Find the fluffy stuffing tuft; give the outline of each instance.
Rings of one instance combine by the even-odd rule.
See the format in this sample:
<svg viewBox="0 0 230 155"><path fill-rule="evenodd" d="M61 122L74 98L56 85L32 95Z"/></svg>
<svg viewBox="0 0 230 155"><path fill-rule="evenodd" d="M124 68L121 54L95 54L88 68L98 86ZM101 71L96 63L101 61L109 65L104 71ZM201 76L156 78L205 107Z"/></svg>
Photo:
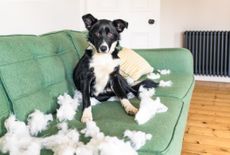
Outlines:
<svg viewBox="0 0 230 155"><path fill-rule="evenodd" d="M28 135L29 133L29 132L28 128L24 122L20 121L17 120L15 116L16 115L11 115L5 120L4 124L6 129L8 133L14 134L20 136Z"/></svg>
<svg viewBox="0 0 230 155"><path fill-rule="evenodd" d="M135 80L128 76L127 78L126 76L126 80L129 85L133 85L135 82Z"/></svg>
<svg viewBox="0 0 230 155"><path fill-rule="evenodd" d="M75 90L74 99L75 100L79 103L82 103L82 94L79 90ZM102 103L96 99L97 98L91 97L90 96L90 101L92 106L94 106L100 103Z"/></svg>
<svg viewBox="0 0 230 155"><path fill-rule="evenodd" d="M34 112L29 115L27 121L28 121L28 125L30 133L33 136L37 136L37 134L44 130L46 130L48 126L49 122L53 121L53 116L51 114L47 114L47 115L40 111L36 109Z"/></svg>
<svg viewBox="0 0 230 155"><path fill-rule="evenodd" d="M168 81L160 80L159 86L162 87L171 87L173 83L171 82L173 81Z"/></svg>
<svg viewBox="0 0 230 155"><path fill-rule="evenodd" d="M102 133L101 133L99 128L94 121L90 121L86 123L86 128L82 130L81 129L81 133L85 135L85 137L90 137L94 138L99 137L97 136L104 134Z"/></svg>
<svg viewBox="0 0 230 155"><path fill-rule="evenodd" d="M154 95L155 91L154 89L147 89L142 86L139 89L139 97L141 101L140 102L140 106L139 110L135 116L135 120L136 120L138 124L143 124L150 120L151 118L155 116L156 113L162 112L166 112L168 108L160 102L160 98L158 96L154 101L151 97Z"/></svg>
<svg viewBox="0 0 230 155"><path fill-rule="evenodd" d="M149 79L156 80L154 79L159 79L161 77L159 73L149 73L148 75L147 73L147 78Z"/></svg>
<svg viewBox="0 0 230 155"><path fill-rule="evenodd" d="M83 102L82 101L82 93L78 90L76 89L74 92L74 98L73 96L74 100L75 100L79 103Z"/></svg>
<svg viewBox="0 0 230 155"><path fill-rule="evenodd" d="M138 155L138 154L131 146L129 142L124 142L124 141L119 139L116 137L112 137L106 136L104 140L105 141L102 141L98 147L98 149L100 153L100 155Z"/></svg>
<svg viewBox="0 0 230 155"><path fill-rule="evenodd" d="M163 69L161 70L156 70L162 75L167 75L171 73L172 72L168 69Z"/></svg>
<svg viewBox="0 0 230 155"><path fill-rule="evenodd" d="M137 155L137 153L131 146L129 142L124 142L124 141L119 139L116 137L104 136L104 133L100 132L100 130L96 123L92 121L93 122L89 122L86 124L86 128L82 130L82 133L84 133L86 137L91 137L91 140L85 145L83 145L77 148L77 151L78 155L98 155L96 154L105 155Z"/></svg>
<svg viewBox="0 0 230 155"><path fill-rule="evenodd" d="M39 138L35 138L30 136L28 127L24 124L26 123L16 120L16 119L14 115L11 115L5 122L5 126L7 130L7 132L2 138L1 136L0 144L0 148L1 152L5 153L9 153L11 155L19 155L17 154L24 155L32 155L30 154L36 155L40 155L41 146Z"/></svg>
<svg viewBox="0 0 230 155"><path fill-rule="evenodd" d="M73 120L74 117L76 113L76 111L79 105L79 103L77 99L73 99L71 96L66 93L64 93L63 97L61 94L58 98L58 103L60 106L58 110L57 108L57 117L59 121Z"/></svg>
<svg viewBox="0 0 230 155"><path fill-rule="evenodd" d="M136 131L126 130L124 133L124 137L126 137L130 139L131 145L135 150L139 150L142 146L144 146L147 140L151 140L152 136L151 134L148 134L141 131Z"/></svg>
<svg viewBox="0 0 230 155"><path fill-rule="evenodd" d="M75 129L68 129L67 124L63 123L62 124L58 126L61 128L56 135L54 135L47 137L42 140L42 146L47 149L51 149L54 153L54 155L73 155L76 151L77 145L78 147L79 139L79 134L77 130Z"/></svg>

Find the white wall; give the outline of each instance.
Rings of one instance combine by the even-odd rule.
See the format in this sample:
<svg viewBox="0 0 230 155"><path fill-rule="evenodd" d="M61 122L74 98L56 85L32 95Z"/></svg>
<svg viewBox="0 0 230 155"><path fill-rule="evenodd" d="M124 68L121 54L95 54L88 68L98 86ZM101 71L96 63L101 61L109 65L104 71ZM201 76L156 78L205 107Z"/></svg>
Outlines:
<svg viewBox="0 0 230 155"><path fill-rule="evenodd" d="M84 7L85 0L0 0L0 35L7 34L40 34L52 31L66 29L72 29L79 30L84 26L81 20L82 12L84 12L85 6ZM182 47L182 32L186 30L230 30L230 0L161 0L161 42L160 40L161 47Z"/></svg>
<svg viewBox="0 0 230 155"><path fill-rule="evenodd" d="M182 33L186 30L230 30L230 0L161 0L161 47L182 47Z"/></svg>
<svg viewBox="0 0 230 155"><path fill-rule="evenodd" d="M74 29L78 30L81 21L80 10L80 0L0 0L0 35L7 34L40 34L58 30L67 29Z"/></svg>

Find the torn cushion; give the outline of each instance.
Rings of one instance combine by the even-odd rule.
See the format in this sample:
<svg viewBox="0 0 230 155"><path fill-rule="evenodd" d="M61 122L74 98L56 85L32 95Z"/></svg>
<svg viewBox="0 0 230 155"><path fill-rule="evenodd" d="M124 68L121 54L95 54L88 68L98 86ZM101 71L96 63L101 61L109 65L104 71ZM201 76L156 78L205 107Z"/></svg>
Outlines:
<svg viewBox="0 0 230 155"><path fill-rule="evenodd" d="M126 78L129 77L133 79L135 81L139 79L142 76L149 73L153 72L153 67L142 57L134 51L130 49L126 48L123 48L118 54L118 55L120 58L121 59L120 72L121 75Z"/></svg>

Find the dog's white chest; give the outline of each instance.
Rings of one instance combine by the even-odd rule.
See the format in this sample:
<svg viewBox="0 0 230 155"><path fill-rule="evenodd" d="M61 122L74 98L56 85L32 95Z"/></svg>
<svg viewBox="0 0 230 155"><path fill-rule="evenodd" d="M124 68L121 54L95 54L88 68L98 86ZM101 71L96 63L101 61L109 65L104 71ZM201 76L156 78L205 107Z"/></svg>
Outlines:
<svg viewBox="0 0 230 155"><path fill-rule="evenodd" d="M113 59L111 54L101 53L97 53L93 55L92 60L90 63L90 68L94 68L94 73L96 78L95 83L95 91L94 95L98 95L98 94L103 92L105 87L108 82L110 74L111 73L115 70L113 69L120 64L120 60L118 59Z"/></svg>

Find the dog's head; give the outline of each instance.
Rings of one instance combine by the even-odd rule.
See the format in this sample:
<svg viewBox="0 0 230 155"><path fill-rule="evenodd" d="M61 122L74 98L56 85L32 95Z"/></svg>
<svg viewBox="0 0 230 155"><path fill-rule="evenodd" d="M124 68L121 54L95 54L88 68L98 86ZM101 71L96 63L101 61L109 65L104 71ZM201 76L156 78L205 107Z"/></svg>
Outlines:
<svg viewBox="0 0 230 155"><path fill-rule="evenodd" d="M82 18L85 24L85 26L88 30L89 32L88 36L88 40L92 46L96 49L97 52L104 53L112 53L115 49L115 48L118 44L118 42L120 38L120 33L123 32L124 29L128 27L128 23L125 21L121 19L119 19L112 21L104 19L99 20L94 17L90 14L87 14L82 17Z"/></svg>

